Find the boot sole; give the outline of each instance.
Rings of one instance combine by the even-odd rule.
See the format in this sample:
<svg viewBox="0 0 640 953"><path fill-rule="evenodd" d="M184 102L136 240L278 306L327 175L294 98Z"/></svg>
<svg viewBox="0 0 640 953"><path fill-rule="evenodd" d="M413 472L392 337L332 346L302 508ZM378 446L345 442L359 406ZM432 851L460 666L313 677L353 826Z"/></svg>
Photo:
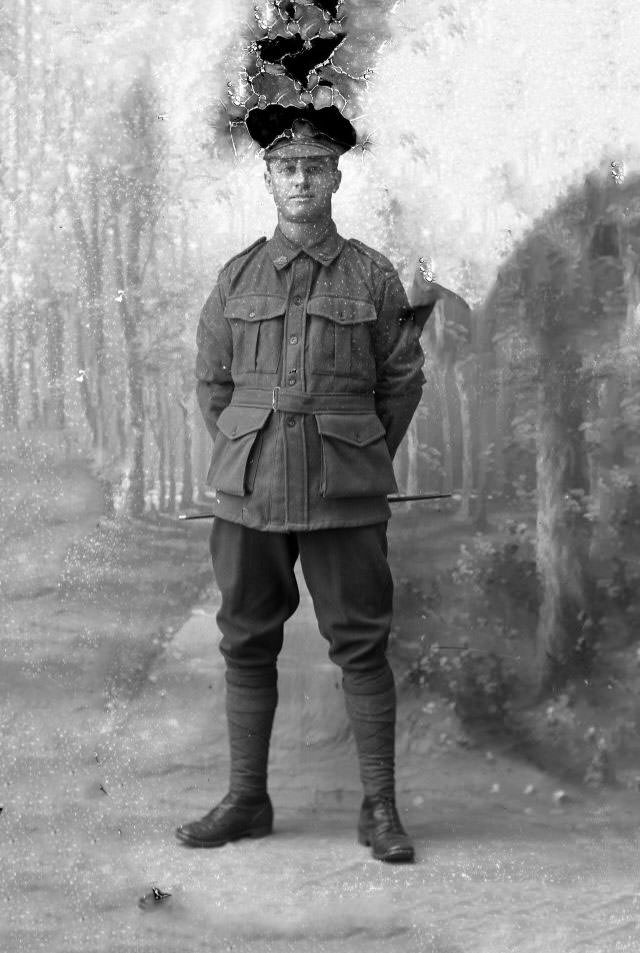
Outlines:
<svg viewBox="0 0 640 953"><path fill-rule="evenodd" d="M215 848L245 838L258 839L272 834L273 830L272 826L262 826L239 832L222 839L214 840L209 839L205 840L192 837L183 832L179 829L176 830L176 837L182 843L188 846L200 848Z"/></svg>
<svg viewBox="0 0 640 953"><path fill-rule="evenodd" d="M395 850L392 849L385 852L378 852L372 848L372 856L376 859L384 862L393 863L410 863L415 861L415 850L411 847L406 848L399 848ZM358 832L358 842L362 845L368 847L372 847L371 839L367 834L360 830Z"/></svg>

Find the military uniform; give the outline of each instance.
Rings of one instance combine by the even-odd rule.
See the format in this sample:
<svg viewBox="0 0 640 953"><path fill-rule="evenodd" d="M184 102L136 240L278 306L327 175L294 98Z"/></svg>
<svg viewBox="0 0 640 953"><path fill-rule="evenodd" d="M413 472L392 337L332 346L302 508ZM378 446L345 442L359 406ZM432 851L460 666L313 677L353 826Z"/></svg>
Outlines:
<svg viewBox="0 0 640 953"><path fill-rule="evenodd" d="M219 519L270 534L265 538L253 536L249 552L234 541L239 534L216 520L212 549L219 583L229 595L221 610L222 650L229 663L242 667L273 664L282 644L282 624L298 604L297 590L288 558L292 546L299 551L332 658L344 669L382 666L391 620L392 587L386 560L386 541L380 529L390 515L386 494L397 490L391 461L420 398L424 358L403 287L393 266L385 257L357 241L340 238L334 225L315 247L297 248L277 229L270 241L261 240L226 264L201 314L197 335L198 400L214 442L208 481L216 491L215 512ZM246 632L247 608L254 600L233 581L247 578L247 559L251 559L251 588L260 595L251 639ZM370 527L358 534L361 572L356 572L345 532L307 536L312 531ZM277 622L266 629L263 591L278 590L282 612L272 609ZM342 570L331 585L325 574L328 562ZM340 621L351 610L358 617L347 633ZM284 541L275 534L296 533L296 541Z"/></svg>
<svg viewBox="0 0 640 953"><path fill-rule="evenodd" d="M357 241L341 239L334 226L315 247L297 248L277 229L269 241L262 239L226 264L201 314L197 337L198 400L215 444L207 482L216 489L215 515L257 529L283 532L365 525L389 519L386 494L397 490L391 461L419 401L423 380L421 369L424 359L403 287L393 266L385 257Z"/></svg>
<svg viewBox="0 0 640 953"><path fill-rule="evenodd" d="M357 240L341 238L330 218L306 245L295 245L278 227L270 240L261 239L225 264L202 311L197 332L197 390L199 403L214 444L208 481L215 491L215 516L211 537L213 567L222 598L217 618L226 666L226 697L231 756L230 794L203 820L178 828L178 837L192 846L214 846L239 837L270 833L273 813L266 789L269 740L277 699L277 657L283 642L283 626L299 603L294 567L299 556L321 632L328 642L330 658L342 668L346 705L356 741L364 793L358 836L382 860L413 860L413 849L398 819L394 799L395 687L386 652L391 621L393 586L387 559L386 526L390 513L386 495L397 490L391 462L420 399L423 382L420 332L395 269L385 257ZM336 155L336 143L303 128L298 137L295 124L272 150L295 156Z"/></svg>

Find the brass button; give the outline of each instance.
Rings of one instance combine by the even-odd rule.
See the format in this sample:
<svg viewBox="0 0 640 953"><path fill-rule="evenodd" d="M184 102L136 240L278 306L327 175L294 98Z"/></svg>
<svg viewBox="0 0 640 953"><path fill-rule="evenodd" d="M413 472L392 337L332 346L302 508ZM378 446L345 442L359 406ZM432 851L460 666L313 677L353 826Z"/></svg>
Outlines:
<svg viewBox="0 0 640 953"><path fill-rule="evenodd" d="M293 299L293 303L298 306L302 303L303 298L299 295L295 295Z"/></svg>
<svg viewBox="0 0 640 953"><path fill-rule="evenodd" d="M296 384L296 378L294 377L290 377L288 380L288 386L292 386Z"/></svg>
<svg viewBox="0 0 640 953"><path fill-rule="evenodd" d="M295 418L290 416L287 420L287 425L290 427L294 427L296 422Z"/></svg>
<svg viewBox="0 0 640 953"><path fill-rule="evenodd" d="M251 310L249 313L249 317L251 317L252 318L256 316L256 314L255 310Z"/></svg>
<svg viewBox="0 0 640 953"><path fill-rule="evenodd" d="M298 343L298 336L294 334L295 335L291 335L290 340L289 338L290 344L295 345Z"/></svg>

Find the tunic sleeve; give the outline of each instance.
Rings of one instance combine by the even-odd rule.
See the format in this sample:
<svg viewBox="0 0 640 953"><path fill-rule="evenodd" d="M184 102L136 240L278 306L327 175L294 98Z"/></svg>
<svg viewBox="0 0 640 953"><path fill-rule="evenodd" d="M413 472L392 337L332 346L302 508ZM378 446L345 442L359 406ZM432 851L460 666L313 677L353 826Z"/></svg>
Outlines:
<svg viewBox="0 0 640 953"><path fill-rule="evenodd" d="M196 337L197 351L195 374L197 381L196 387L198 402L208 430L212 437L217 436L216 423L221 412L230 402L233 391L233 384L231 372L232 354L232 335L228 320L224 317L225 298L220 278L201 311Z"/></svg>
<svg viewBox="0 0 640 953"><path fill-rule="evenodd" d="M421 325L415 321L403 287L396 272L385 274L378 298L378 317L374 334L374 345L376 357L376 384L375 391L376 411L386 429L386 438L390 453L393 458L408 428L421 397L422 389L425 380L422 371L425 357L420 343Z"/></svg>

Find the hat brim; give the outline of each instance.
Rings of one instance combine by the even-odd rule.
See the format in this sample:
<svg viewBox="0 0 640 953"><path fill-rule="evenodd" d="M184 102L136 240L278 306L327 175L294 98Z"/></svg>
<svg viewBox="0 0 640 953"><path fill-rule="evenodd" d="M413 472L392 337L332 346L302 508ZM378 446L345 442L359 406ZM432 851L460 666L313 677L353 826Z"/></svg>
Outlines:
<svg viewBox="0 0 640 953"><path fill-rule="evenodd" d="M345 151L330 141L323 142L316 139L283 138L277 141L265 153L265 158L273 159L278 158L336 158Z"/></svg>

